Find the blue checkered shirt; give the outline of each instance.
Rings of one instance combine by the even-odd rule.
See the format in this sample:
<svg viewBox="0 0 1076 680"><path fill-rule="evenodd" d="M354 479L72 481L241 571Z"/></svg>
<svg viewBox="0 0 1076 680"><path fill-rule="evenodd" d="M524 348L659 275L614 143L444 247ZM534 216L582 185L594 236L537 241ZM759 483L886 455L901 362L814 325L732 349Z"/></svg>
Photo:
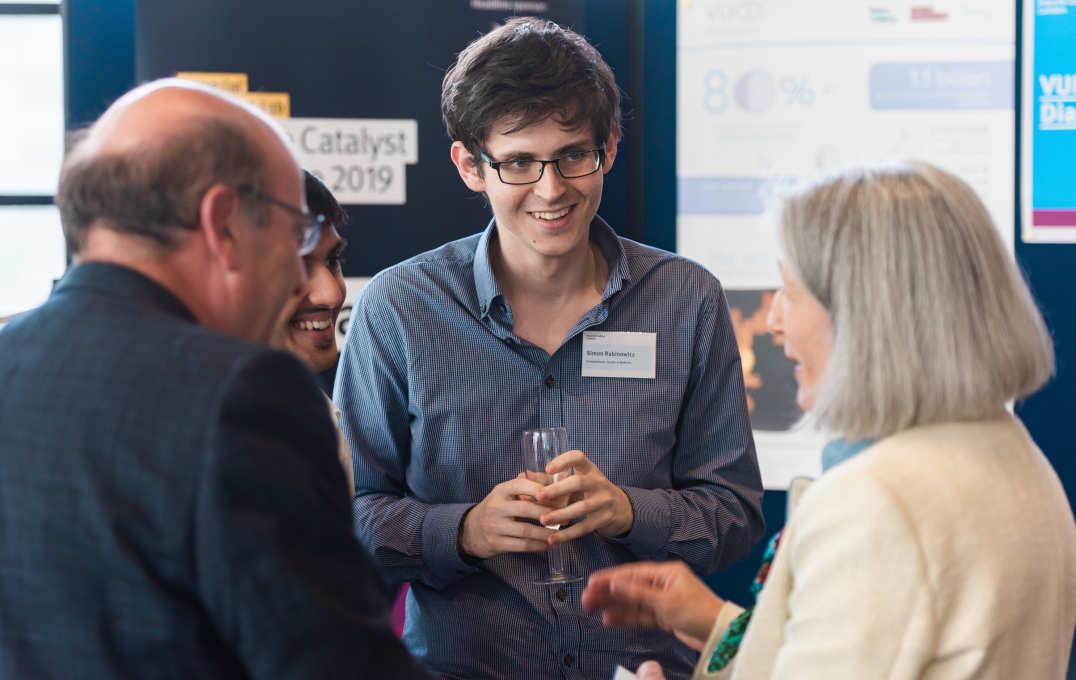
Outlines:
<svg viewBox="0 0 1076 680"><path fill-rule="evenodd" d="M617 663L633 668L648 657L661 660L669 679L689 676L697 655L670 635L658 631L602 628L600 616L582 611L580 597L584 584L544 586L533 582L549 571L544 553L510 553L479 561L463 560L456 546L462 515L498 485L522 471L520 444L523 429L560 424L568 429L571 447L581 449L632 501L635 525L627 535L615 540L592 534L567 544L569 565L583 573L635 560L680 559L705 574L743 558L762 534L761 489L737 346L724 295L716 277L690 260L618 237L599 217L591 226L591 240L599 246L611 270L601 303L582 316L553 356L514 335L511 311L495 280L487 251L496 226L395 265L374 277L355 302L333 394L343 413L342 427L354 454L357 495L353 505L356 532L390 583L412 582L403 641L430 670L449 678L610 678ZM656 379L581 377L581 346L585 329L657 333Z"/></svg>

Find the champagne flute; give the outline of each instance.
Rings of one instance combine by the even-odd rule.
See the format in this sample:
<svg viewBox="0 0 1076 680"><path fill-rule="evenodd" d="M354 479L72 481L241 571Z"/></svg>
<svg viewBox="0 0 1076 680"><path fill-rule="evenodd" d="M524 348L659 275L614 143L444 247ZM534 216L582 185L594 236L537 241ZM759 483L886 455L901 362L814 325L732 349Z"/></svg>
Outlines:
<svg viewBox="0 0 1076 680"><path fill-rule="evenodd" d="M549 485L573 473L571 469L552 475L546 473L546 466L555 458L569 449L566 429L562 427L547 427L524 431L522 445L524 469L527 478L543 485ZM541 585L562 584L581 581L582 577L569 572L566 563L566 547L563 543L549 547L547 551L549 562L549 576L535 582ZM553 502L552 508L562 508L567 505L569 498L565 496ZM560 530L559 525L546 525L547 529Z"/></svg>

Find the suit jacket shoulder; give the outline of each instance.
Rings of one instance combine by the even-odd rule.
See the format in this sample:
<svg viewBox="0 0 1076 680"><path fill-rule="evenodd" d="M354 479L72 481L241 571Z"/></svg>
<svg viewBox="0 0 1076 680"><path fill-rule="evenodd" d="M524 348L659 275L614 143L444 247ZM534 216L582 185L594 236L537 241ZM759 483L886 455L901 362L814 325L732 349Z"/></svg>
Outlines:
<svg viewBox="0 0 1076 680"><path fill-rule="evenodd" d="M10 323L0 335L0 503L19 512L4 511L0 538L0 677L55 677L77 668L81 677L327 677L362 668L382 669L386 678L418 674L389 626L385 599L372 564L352 535L346 484L337 459L334 427L313 376L291 355L201 328L174 295L135 272L107 264L75 266L43 307Z"/></svg>

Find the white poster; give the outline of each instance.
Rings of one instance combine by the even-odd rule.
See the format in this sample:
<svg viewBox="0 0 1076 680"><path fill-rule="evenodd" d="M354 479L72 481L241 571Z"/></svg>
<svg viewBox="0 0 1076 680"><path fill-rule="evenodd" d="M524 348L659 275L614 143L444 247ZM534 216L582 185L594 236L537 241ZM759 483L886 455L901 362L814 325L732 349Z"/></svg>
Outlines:
<svg viewBox="0 0 1076 680"><path fill-rule="evenodd" d="M765 487L785 488L792 475L817 475L823 437L811 428L795 427L801 415L794 403L795 385L790 364L764 327L771 291L779 285L776 237L771 216L780 191L841 167L898 159L917 159L934 163L964 178L983 198L1010 249L1013 241L1014 186L1014 106L1015 7L1011 0L931 3L775 0L682 0L678 6L677 93L678 251L712 269L727 289L741 352Z"/></svg>
<svg viewBox="0 0 1076 680"><path fill-rule="evenodd" d="M346 295L344 305L337 320L336 331L337 346L342 349L350 321L351 312L358 295L369 281L371 277L345 277Z"/></svg>
<svg viewBox="0 0 1076 680"><path fill-rule="evenodd" d="M406 203L406 166L418 163L418 125L415 119L360 119L284 118L279 121L291 138L301 166L309 170L323 181L341 204L362 204L401 205Z"/></svg>

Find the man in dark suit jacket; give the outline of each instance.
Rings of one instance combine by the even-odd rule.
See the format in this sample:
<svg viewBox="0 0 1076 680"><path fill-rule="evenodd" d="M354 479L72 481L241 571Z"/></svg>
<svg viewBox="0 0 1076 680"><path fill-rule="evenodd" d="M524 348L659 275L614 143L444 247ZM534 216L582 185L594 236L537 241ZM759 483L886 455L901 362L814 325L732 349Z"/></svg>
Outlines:
<svg viewBox="0 0 1076 680"><path fill-rule="evenodd" d="M306 285L300 254L317 240L317 224L306 214L300 170L276 123L240 102L194 85L165 80L137 88L114 104L67 156L57 197L66 236L77 260L44 306L6 324L0 341L0 678L254 678L421 677L389 626L385 593L367 555L353 537L344 475L337 462L334 428L314 378L294 356L258 344L267 338L283 301Z"/></svg>

